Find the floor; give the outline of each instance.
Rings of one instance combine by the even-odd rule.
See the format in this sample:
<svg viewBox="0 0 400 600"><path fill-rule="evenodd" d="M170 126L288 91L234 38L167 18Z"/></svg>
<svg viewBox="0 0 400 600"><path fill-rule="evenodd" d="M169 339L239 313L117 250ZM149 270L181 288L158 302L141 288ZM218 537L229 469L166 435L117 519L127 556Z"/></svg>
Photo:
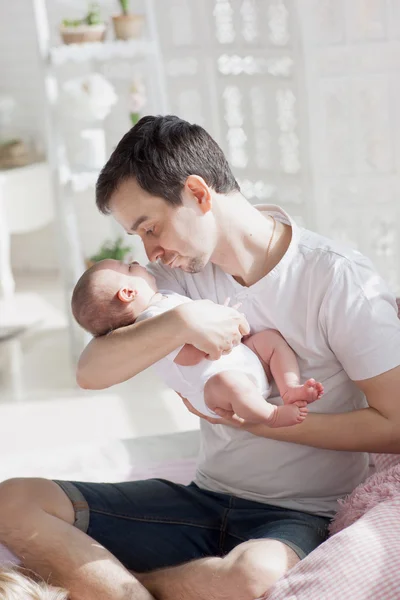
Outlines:
<svg viewBox="0 0 400 600"><path fill-rule="evenodd" d="M20 339L22 375L18 380L20 398L16 397L12 384L9 349L6 343L0 345L0 455L8 459L0 461L0 480L10 477L31 475L57 477L83 477L94 480L117 480L135 463L134 454L141 444L132 445L131 441L151 436L152 460L165 458L165 440L169 439L170 458L192 456L197 450L197 435L164 437L179 432L197 432L198 419L189 413L174 392L167 389L150 369L129 381L104 391L91 392L80 390L76 385L69 344L67 324L63 308L62 286L56 276L24 274L16 277L17 293L38 293L51 307L47 312L48 326L34 329ZM143 451L139 450L140 460L143 463Z"/></svg>

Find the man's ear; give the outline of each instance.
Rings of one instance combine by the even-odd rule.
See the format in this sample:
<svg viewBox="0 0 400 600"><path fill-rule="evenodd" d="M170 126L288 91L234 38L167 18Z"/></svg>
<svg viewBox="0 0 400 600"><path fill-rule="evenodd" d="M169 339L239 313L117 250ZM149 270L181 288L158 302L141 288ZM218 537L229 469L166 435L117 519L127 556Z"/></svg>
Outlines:
<svg viewBox="0 0 400 600"><path fill-rule="evenodd" d="M210 187L206 183L203 178L197 175L191 175L186 179L185 186L185 191L189 193L196 201L201 211L205 214L211 210L212 206L212 196Z"/></svg>
<svg viewBox="0 0 400 600"><path fill-rule="evenodd" d="M120 288L117 294L118 299L124 303L128 303L134 301L138 293L137 290L131 289L133 288L124 287Z"/></svg>

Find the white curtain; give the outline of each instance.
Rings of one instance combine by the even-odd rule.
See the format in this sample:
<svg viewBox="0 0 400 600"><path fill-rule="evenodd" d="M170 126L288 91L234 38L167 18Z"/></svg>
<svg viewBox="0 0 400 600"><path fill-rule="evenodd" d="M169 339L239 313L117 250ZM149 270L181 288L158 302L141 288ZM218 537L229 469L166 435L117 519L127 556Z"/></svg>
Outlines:
<svg viewBox="0 0 400 600"><path fill-rule="evenodd" d="M169 99L171 112L204 125L223 147L246 196L253 202L280 203L300 222L329 236L347 241L369 256L395 292L400 292L400 199L400 0L169 0L157 3L157 15L166 70Z"/></svg>

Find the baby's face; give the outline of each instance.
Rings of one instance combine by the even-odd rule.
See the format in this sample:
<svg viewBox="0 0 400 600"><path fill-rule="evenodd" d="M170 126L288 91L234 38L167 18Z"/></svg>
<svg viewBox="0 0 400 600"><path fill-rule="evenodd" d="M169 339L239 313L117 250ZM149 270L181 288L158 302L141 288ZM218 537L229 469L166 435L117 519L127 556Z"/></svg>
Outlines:
<svg viewBox="0 0 400 600"><path fill-rule="evenodd" d="M121 300L125 298L127 302L130 299L134 299L135 311L138 314L147 308L152 298L158 292L154 276L149 273L146 268L135 261L127 264L113 259L107 259L99 262L96 266L96 271L99 278L99 283L108 287L113 295L118 293Z"/></svg>
<svg viewBox="0 0 400 600"><path fill-rule="evenodd" d="M126 282L126 277L136 282L143 280L149 285L153 287L155 286L155 278L148 272L146 268L142 266L136 261L129 263L124 263L120 261L112 259L105 259L96 264L96 271L105 271L109 278L114 281Z"/></svg>

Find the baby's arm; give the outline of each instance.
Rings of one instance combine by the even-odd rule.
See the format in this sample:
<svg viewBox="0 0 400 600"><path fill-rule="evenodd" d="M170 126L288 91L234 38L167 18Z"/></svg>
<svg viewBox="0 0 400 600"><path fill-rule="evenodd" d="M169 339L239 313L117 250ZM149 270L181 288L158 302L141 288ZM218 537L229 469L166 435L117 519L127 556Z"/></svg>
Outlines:
<svg viewBox="0 0 400 600"><path fill-rule="evenodd" d="M206 353L198 349L194 346L186 343L180 351L174 360L175 363L181 366L192 366L196 365L202 361L203 359L207 357Z"/></svg>
<svg viewBox="0 0 400 600"><path fill-rule="evenodd" d="M307 380L303 385L300 382L300 373L297 359L295 354L286 341L278 331L274 330L266 330L253 335L244 342L260 359L267 373L270 372L276 383L280 394L285 404L290 404L297 401L305 401L309 403L319 399L323 394L323 388L322 384L312 379Z"/></svg>

